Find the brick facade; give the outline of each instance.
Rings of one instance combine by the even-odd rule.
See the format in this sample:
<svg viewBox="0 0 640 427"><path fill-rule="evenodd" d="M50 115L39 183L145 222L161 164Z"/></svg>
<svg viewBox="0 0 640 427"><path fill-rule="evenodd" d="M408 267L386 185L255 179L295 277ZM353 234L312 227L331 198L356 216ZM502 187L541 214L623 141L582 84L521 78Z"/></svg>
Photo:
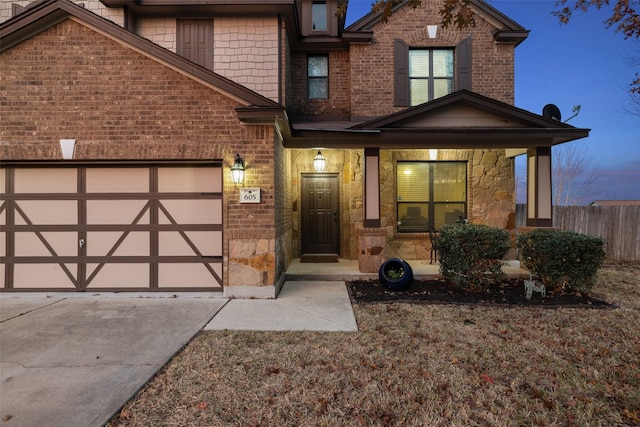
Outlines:
<svg viewBox="0 0 640 427"><path fill-rule="evenodd" d="M250 265L260 278L254 285L273 286L276 274L274 258L275 232L274 216L275 196L273 167L274 151L274 126L247 126L239 122L234 112L237 102L206 86L104 36L72 20L65 20L1 54L2 68L0 76L0 96L6 100L1 106L0 157L5 160L61 160L59 140L63 138L77 139L75 160L222 160L226 174L237 152L245 158L247 169L245 186L262 188L262 203L258 205L240 204L238 188L224 175L224 257L229 258L228 248L238 241L265 242L266 252L239 261ZM224 286L236 284L232 275L227 274L225 262Z"/></svg>

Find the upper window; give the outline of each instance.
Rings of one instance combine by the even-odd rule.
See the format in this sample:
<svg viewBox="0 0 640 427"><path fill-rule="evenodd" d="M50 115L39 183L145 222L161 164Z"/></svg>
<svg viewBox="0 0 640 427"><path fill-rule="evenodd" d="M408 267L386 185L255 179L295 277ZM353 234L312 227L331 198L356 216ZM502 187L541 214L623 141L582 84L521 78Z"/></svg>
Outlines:
<svg viewBox="0 0 640 427"><path fill-rule="evenodd" d="M410 106L418 105L438 98L453 92L453 50L449 49L413 49L409 51L409 80Z"/></svg>
<svg viewBox="0 0 640 427"><path fill-rule="evenodd" d="M308 83L308 99L327 99L329 95L328 92L329 89L328 84L328 72L329 60L327 55L309 55L308 58L307 77Z"/></svg>
<svg viewBox="0 0 640 427"><path fill-rule="evenodd" d="M428 232L429 228L438 229L443 225L454 223L461 217L466 217L467 205L467 162L397 162L397 216L398 232Z"/></svg>
<svg viewBox="0 0 640 427"><path fill-rule="evenodd" d="M455 48L435 48L431 49L417 48L412 48L401 39L394 39L394 105L400 107L406 107L423 103L440 97L461 89L472 90L472 38L463 39Z"/></svg>
<svg viewBox="0 0 640 427"><path fill-rule="evenodd" d="M312 31L327 31L327 5L326 1L313 1L312 6Z"/></svg>

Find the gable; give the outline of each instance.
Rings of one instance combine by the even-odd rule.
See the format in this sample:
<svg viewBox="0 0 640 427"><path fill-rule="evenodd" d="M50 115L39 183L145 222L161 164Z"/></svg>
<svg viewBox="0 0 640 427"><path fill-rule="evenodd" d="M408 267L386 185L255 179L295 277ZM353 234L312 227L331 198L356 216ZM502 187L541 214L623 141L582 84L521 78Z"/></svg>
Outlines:
<svg viewBox="0 0 640 427"><path fill-rule="evenodd" d="M453 105L439 109L428 114L418 115L399 120L383 127L388 128L403 128L407 129L414 128L514 128L528 127L526 122L512 117L508 117L489 111L469 105Z"/></svg>
<svg viewBox="0 0 640 427"><path fill-rule="evenodd" d="M21 14L0 24L0 54L47 29L69 19L73 20L127 48L134 50L147 57L167 67L219 92L232 99L242 107L262 107L268 110L276 109L282 112L283 108L277 103L241 85L203 68L173 53L146 39L126 30L118 25L66 0L46 0L41 3L30 8Z"/></svg>
<svg viewBox="0 0 640 427"><path fill-rule="evenodd" d="M36 143L40 141L56 141L63 137L72 135L79 140L97 142L114 142L122 145L127 152L124 157L142 155L129 150L130 145L139 141L164 141L168 143L225 140L240 138L241 126L235 113L237 101L187 76L72 19L68 19L54 25L5 51L1 55L5 96L12 102L12 109L3 109L2 115L6 120L2 135L5 142Z"/></svg>
<svg viewBox="0 0 640 427"><path fill-rule="evenodd" d="M492 35L495 41L505 43L511 43L518 45L528 37L529 31L493 7L485 1L481 0L469 0L468 3L475 14L494 28ZM345 33L349 34L364 33L370 32L377 25L381 23L382 17L382 12L371 12L345 29ZM400 0L393 9L394 13L403 7L407 7L407 0Z"/></svg>
<svg viewBox="0 0 640 427"><path fill-rule="evenodd" d="M466 90L461 90L432 101L356 125L351 129L397 129L401 128L410 129L441 128L490 128L494 129L515 128L548 128L573 129L573 127L555 120L546 118L479 94Z"/></svg>

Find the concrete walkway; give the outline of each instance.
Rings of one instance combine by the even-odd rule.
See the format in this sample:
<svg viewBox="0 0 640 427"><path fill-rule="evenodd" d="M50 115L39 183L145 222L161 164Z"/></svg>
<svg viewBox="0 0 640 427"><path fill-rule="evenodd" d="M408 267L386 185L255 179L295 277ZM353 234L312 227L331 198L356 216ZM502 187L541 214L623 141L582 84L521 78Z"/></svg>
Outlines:
<svg viewBox="0 0 640 427"><path fill-rule="evenodd" d="M250 330L273 331L343 331L350 332L358 330L346 286L344 281L286 281L276 300L238 299L232 299L225 306L211 321L204 330Z"/></svg>
<svg viewBox="0 0 640 427"><path fill-rule="evenodd" d="M295 281L285 283L277 300L228 300L217 294L160 294L86 293L42 294L0 293L0 420L6 420L6 426L103 426L187 343L203 328L207 330L324 331L358 331L344 281Z"/></svg>

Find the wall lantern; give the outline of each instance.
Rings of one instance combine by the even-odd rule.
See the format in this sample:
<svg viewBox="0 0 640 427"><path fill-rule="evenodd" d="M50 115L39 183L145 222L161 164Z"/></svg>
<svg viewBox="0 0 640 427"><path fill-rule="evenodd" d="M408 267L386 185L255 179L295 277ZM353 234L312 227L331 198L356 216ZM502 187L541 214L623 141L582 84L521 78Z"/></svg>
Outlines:
<svg viewBox="0 0 640 427"><path fill-rule="evenodd" d="M313 161L314 167L314 169L318 172L325 170L326 160L322 154L319 150L316 156L315 156Z"/></svg>
<svg viewBox="0 0 640 427"><path fill-rule="evenodd" d="M239 184L243 182L244 178L244 161L239 154L236 154L234 162L230 169L231 171L232 180L235 184Z"/></svg>
<svg viewBox="0 0 640 427"><path fill-rule="evenodd" d="M74 157L75 152L76 140L74 139L60 139L60 143L62 154L64 160L72 160Z"/></svg>
<svg viewBox="0 0 640 427"><path fill-rule="evenodd" d="M438 150L439 149L429 149L429 154L430 160L437 160Z"/></svg>

